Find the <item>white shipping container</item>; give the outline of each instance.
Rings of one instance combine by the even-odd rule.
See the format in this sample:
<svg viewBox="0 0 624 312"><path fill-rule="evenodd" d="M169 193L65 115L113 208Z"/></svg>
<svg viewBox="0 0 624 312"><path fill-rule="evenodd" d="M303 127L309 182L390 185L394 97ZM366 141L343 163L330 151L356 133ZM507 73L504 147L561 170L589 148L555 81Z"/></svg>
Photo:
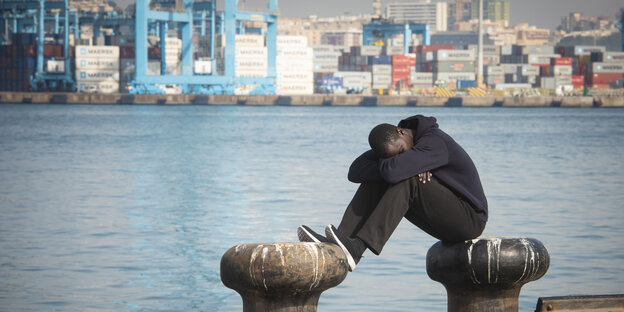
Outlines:
<svg viewBox="0 0 624 312"><path fill-rule="evenodd" d="M168 37L166 38L165 39L165 48L168 49L171 47L173 48L174 47L180 49L181 49L182 45L182 40L178 38Z"/></svg>
<svg viewBox="0 0 624 312"><path fill-rule="evenodd" d="M318 53L330 52L335 53L340 53L336 51L336 47L333 45L318 45L316 46L312 46L312 50L313 49L315 54Z"/></svg>
<svg viewBox="0 0 624 312"><path fill-rule="evenodd" d="M194 73L197 74L210 74L212 71L212 62L210 61L201 61L197 60L195 61L194 62Z"/></svg>
<svg viewBox="0 0 624 312"><path fill-rule="evenodd" d="M120 66L120 58L76 58L75 63L76 69L90 69L99 70L97 69L106 70L118 70ZM134 61L134 59L131 60Z"/></svg>
<svg viewBox="0 0 624 312"><path fill-rule="evenodd" d="M395 55L402 55L406 52L405 51L403 46L387 46L386 45L385 50L386 55L390 56Z"/></svg>
<svg viewBox="0 0 624 312"><path fill-rule="evenodd" d="M484 56L496 56L500 55L501 51L501 47L496 45L484 45L483 48L483 52ZM477 54L478 50L478 45L474 45L472 44L467 46L467 50L471 50L474 51L475 55Z"/></svg>
<svg viewBox="0 0 624 312"><path fill-rule="evenodd" d="M505 71L504 67L502 66L487 66L486 71L486 75L504 75Z"/></svg>
<svg viewBox="0 0 624 312"><path fill-rule="evenodd" d="M235 38L236 46L237 48L242 47L263 47L265 44L265 40L264 36L251 34L237 34ZM225 41L223 45L224 47L225 45Z"/></svg>
<svg viewBox="0 0 624 312"><path fill-rule="evenodd" d="M392 74L392 65L383 65L375 64L373 65L372 66L372 73L375 74Z"/></svg>
<svg viewBox="0 0 624 312"><path fill-rule="evenodd" d="M573 49L573 55L590 55L592 51L593 52L604 52L606 51L606 47L602 46L575 46L573 47L566 47L566 50Z"/></svg>
<svg viewBox="0 0 624 312"><path fill-rule="evenodd" d="M592 73L610 73L617 74L624 73L624 63L609 63L599 62L595 62L593 63L592 64Z"/></svg>
<svg viewBox="0 0 624 312"><path fill-rule="evenodd" d="M119 58L119 46L85 46L79 45L75 47L75 57L78 58L88 57L97 58Z"/></svg>
<svg viewBox="0 0 624 312"><path fill-rule="evenodd" d="M92 81L92 82L108 80L119 81L119 71L115 70L98 70L80 69L76 69L76 80L85 81Z"/></svg>
<svg viewBox="0 0 624 312"><path fill-rule="evenodd" d="M278 49L282 48L291 47L307 47L307 37L303 36L278 35L280 36L277 36L276 44Z"/></svg>
<svg viewBox="0 0 624 312"><path fill-rule="evenodd" d="M604 52L603 57L603 62L610 62L608 63L615 62L624 63L624 52Z"/></svg>
<svg viewBox="0 0 624 312"><path fill-rule="evenodd" d="M313 94L314 90L314 84L311 82L309 83L293 84L277 85L276 90L276 95L300 95Z"/></svg>
<svg viewBox="0 0 624 312"><path fill-rule="evenodd" d="M383 46L362 46L360 47L359 48L359 55L364 56L376 56L381 55Z"/></svg>
<svg viewBox="0 0 624 312"><path fill-rule="evenodd" d="M392 82L392 77L391 75L383 74L373 74L372 77L372 81L373 85L385 85L387 86L391 84Z"/></svg>
<svg viewBox="0 0 624 312"><path fill-rule="evenodd" d="M556 76L571 76L573 72L572 66L568 65L557 65L553 66L553 75Z"/></svg>
<svg viewBox="0 0 624 312"><path fill-rule="evenodd" d="M98 82L90 81L77 80L76 82L78 90L78 92L101 93L109 94L112 93L119 93L119 85L118 81L108 80Z"/></svg>
<svg viewBox="0 0 624 312"><path fill-rule="evenodd" d="M504 69L504 74L516 74L518 70L518 68L520 68L524 65L520 64L501 64L500 67L501 65Z"/></svg>
<svg viewBox="0 0 624 312"><path fill-rule="evenodd" d="M525 76L539 76L540 74L540 70L539 66L527 65L521 65L523 66L519 67L520 75Z"/></svg>
<svg viewBox="0 0 624 312"><path fill-rule="evenodd" d="M315 63L313 69L314 72L337 72L339 69L339 67L337 63L335 64L319 64Z"/></svg>
<svg viewBox="0 0 624 312"><path fill-rule="evenodd" d="M277 72L276 74L276 78L278 82L282 81L297 82L311 82L314 80L314 76L313 72L309 71L298 71L294 72Z"/></svg>
<svg viewBox="0 0 624 312"><path fill-rule="evenodd" d="M313 71L314 65L312 61L313 60L298 61L286 60L282 60L278 59L276 63L276 70L279 71Z"/></svg>
<svg viewBox="0 0 624 312"><path fill-rule="evenodd" d="M476 57L473 50L438 50L433 52L433 56L434 60L443 61L475 61Z"/></svg>
<svg viewBox="0 0 624 312"><path fill-rule="evenodd" d="M268 57L268 51L266 47L237 47L235 50L235 54L237 58L256 58L267 59ZM220 54L223 55L223 53Z"/></svg>
<svg viewBox="0 0 624 312"><path fill-rule="evenodd" d="M537 54L528 54L530 55L525 55L523 60L524 62L529 64L546 65L550 65L551 59L552 58L557 58L561 56L558 54L543 54L545 55Z"/></svg>
<svg viewBox="0 0 624 312"><path fill-rule="evenodd" d="M459 72L461 73L437 73L434 77L434 81L441 80L447 81L466 80L475 80L476 74L474 73L463 73Z"/></svg>
<svg viewBox="0 0 624 312"><path fill-rule="evenodd" d="M341 53L337 52L314 52L314 54L313 58L315 61L330 60L336 60L336 62L341 55Z"/></svg>
<svg viewBox="0 0 624 312"><path fill-rule="evenodd" d="M235 72L235 76L238 77L267 77L267 73L266 71L250 70L242 70L236 69Z"/></svg>
<svg viewBox="0 0 624 312"><path fill-rule="evenodd" d="M278 48L277 51L277 57L280 58L284 57L294 59L312 59L313 57L313 51L311 48L305 47L290 47L286 48Z"/></svg>
<svg viewBox="0 0 624 312"><path fill-rule="evenodd" d="M411 72L410 75L410 82L413 84L432 84L433 82L433 73L423 72Z"/></svg>
<svg viewBox="0 0 624 312"><path fill-rule="evenodd" d="M343 87L348 88L363 88L370 87L372 79L372 72L347 72L341 71L343 72L336 72L333 77L341 77L343 82Z"/></svg>

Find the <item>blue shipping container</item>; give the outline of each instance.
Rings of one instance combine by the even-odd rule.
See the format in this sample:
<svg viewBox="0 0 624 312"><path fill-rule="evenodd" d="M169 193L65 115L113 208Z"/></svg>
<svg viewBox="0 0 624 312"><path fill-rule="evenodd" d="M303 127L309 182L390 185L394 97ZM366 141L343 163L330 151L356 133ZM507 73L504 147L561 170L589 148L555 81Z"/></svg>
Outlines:
<svg viewBox="0 0 624 312"><path fill-rule="evenodd" d="M342 78L340 77L323 77L322 80L322 85L325 87L338 87L342 86Z"/></svg>
<svg viewBox="0 0 624 312"><path fill-rule="evenodd" d="M377 65L391 65L392 63L392 57L390 56L373 56L372 59L372 64Z"/></svg>
<svg viewBox="0 0 624 312"><path fill-rule="evenodd" d="M460 89L473 88L477 86L477 85L476 81L472 80L458 80L457 83L457 88Z"/></svg>

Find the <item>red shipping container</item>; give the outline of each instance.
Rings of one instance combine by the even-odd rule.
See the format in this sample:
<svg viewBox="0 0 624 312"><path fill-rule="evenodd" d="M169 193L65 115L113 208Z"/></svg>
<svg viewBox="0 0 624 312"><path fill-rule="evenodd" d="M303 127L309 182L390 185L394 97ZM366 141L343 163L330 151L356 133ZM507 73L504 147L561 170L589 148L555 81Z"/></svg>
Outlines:
<svg viewBox="0 0 624 312"><path fill-rule="evenodd" d="M610 89L610 84L592 84L590 87L593 89Z"/></svg>
<svg viewBox="0 0 624 312"><path fill-rule="evenodd" d="M580 75L573 75L572 78L572 83L575 89L576 88L581 88L584 86L585 82L585 77Z"/></svg>
<svg viewBox="0 0 624 312"><path fill-rule="evenodd" d="M540 76L549 77L553 76L552 75L552 67L548 66L549 67L543 66L545 67L540 67Z"/></svg>
<svg viewBox="0 0 624 312"><path fill-rule="evenodd" d="M569 66L573 65L573 63L572 58L568 57L560 57L558 58L551 58L551 65L560 65Z"/></svg>
<svg viewBox="0 0 624 312"><path fill-rule="evenodd" d="M393 66L392 69L393 76L395 74L409 74L410 72L410 67L408 66Z"/></svg>
<svg viewBox="0 0 624 312"><path fill-rule="evenodd" d="M455 49L455 45L443 45L439 44L437 45L422 45L418 46L418 53L425 53L443 49L444 50L453 50Z"/></svg>
<svg viewBox="0 0 624 312"><path fill-rule="evenodd" d="M623 78L623 74L590 74L588 78L590 84L609 84L612 82L619 80Z"/></svg>
<svg viewBox="0 0 624 312"><path fill-rule="evenodd" d="M416 62L416 61L415 57L403 55L394 55L396 56L392 56L392 63L394 66L398 65L411 66L415 66Z"/></svg>

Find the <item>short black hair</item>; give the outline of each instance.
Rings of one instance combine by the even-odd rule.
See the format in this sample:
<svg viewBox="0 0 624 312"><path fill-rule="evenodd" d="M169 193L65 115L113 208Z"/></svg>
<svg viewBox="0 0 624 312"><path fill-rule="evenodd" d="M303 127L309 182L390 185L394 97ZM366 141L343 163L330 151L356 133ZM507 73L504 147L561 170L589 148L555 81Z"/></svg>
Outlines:
<svg viewBox="0 0 624 312"><path fill-rule="evenodd" d="M371 130L368 138L371 149L376 153L378 157L383 158L389 158L389 144L399 138L399 135L397 131L397 127L390 124L384 123L376 126Z"/></svg>

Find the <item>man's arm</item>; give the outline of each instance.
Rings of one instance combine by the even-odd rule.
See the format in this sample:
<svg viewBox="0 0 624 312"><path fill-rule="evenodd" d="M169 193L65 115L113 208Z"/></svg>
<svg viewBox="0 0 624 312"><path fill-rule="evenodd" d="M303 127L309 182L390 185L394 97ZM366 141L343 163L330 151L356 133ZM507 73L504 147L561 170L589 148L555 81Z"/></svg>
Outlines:
<svg viewBox="0 0 624 312"><path fill-rule="evenodd" d="M448 160L448 152L445 144L439 137L432 135L426 135L419 139L416 145L409 150L393 157L383 159L379 161L379 172L382 179L390 183L397 183L403 180L447 164Z"/></svg>
<svg viewBox="0 0 624 312"><path fill-rule="evenodd" d="M383 181L382 177L379 170L379 159L375 153L371 150L368 150L354 160L349 169L348 176L348 180L355 183L373 182L378 181Z"/></svg>

